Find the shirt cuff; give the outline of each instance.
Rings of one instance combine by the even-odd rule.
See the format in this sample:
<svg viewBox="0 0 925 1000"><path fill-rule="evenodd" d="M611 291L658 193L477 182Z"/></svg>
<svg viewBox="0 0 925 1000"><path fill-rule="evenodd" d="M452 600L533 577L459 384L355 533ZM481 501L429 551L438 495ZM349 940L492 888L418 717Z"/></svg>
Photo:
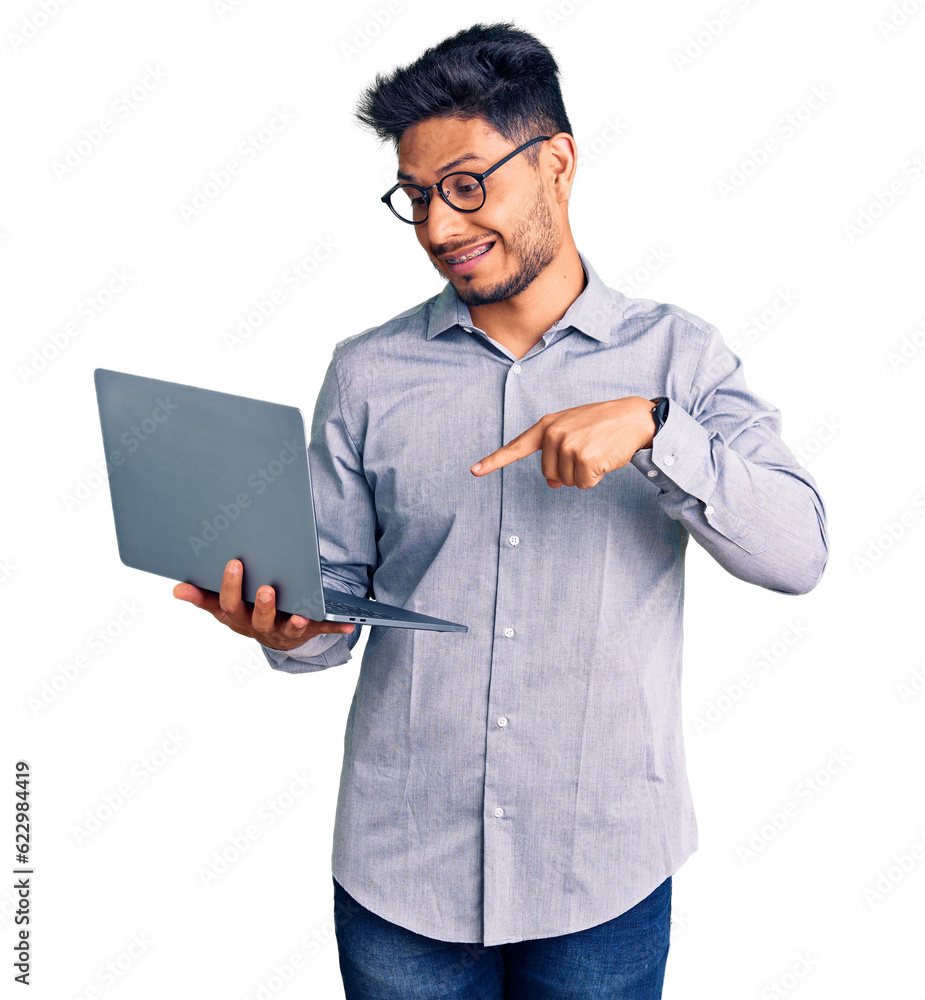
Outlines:
<svg viewBox="0 0 925 1000"><path fill-rule="evenodd" d="M314 671L346 663L350 657L350 652L345 641L341 651L335 648L342 638L346 641L347 633L322 633L311 638L301 645L287 651L280 650L259 644L272 668L291 673L301 673Z"/></svg>
<svg viewBox="0 0 925 1000"><path fill-rule="evenodd" d="M715 480L708 462L710 434L674 400L669 400L668 416L664 424L654 435L651 447L637 451L629 461L665 493L680 487L685 492L704 501L708 500L715 488Z"/></svg>
<svg viewBox="0 0 925 1000"><path fill-rule="evenodd" d="M722 474L725 462L725 441L717 434L718 442L714 444L710 433L677 403L670 400L668 418L654 436L651 448L637 451L629 461L660 489L659 498L666 513L677 519L690 515L689 507L699 506L707 527L715 530L749 552L758 553L766 547L765 534L752 523L746 521L726 503L727 490L717 489L718 477Z"/></svg>

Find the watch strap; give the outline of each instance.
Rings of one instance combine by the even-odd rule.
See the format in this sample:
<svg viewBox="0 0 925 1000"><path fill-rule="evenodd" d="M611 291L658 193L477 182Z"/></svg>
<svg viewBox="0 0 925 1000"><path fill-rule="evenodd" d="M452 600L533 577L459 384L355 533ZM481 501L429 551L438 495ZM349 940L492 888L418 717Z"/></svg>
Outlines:
<svg viewBox="0 0 925 1000"><path fill-rule="evenodd" d="M669 405L669 401L667 397L661 396L651 401L655 404L652 409L652 413L656 424L656 429L655 433L656 435L667 420Z"/></svg>

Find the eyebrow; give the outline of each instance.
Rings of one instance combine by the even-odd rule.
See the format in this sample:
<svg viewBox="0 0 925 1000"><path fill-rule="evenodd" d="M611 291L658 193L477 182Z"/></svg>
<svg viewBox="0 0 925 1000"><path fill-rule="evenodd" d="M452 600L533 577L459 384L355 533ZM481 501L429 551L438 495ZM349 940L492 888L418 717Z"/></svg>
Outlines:
<svg viewBox="0 0 925 1000"><path fill-rule="evenodd" d="M445 165L436 172L441 177L461 164L482 158L479 154L468 152ZM397 179L405 181L415 181L414 176L399 170L397 172Z"/></svg>

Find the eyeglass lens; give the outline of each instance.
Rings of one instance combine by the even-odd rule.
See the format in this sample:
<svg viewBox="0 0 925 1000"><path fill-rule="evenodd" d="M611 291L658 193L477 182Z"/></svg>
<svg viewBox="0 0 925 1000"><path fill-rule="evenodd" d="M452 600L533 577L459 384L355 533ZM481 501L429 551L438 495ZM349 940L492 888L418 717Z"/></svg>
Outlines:
<svg viewBox="0 0 925 1000"><path fill-rule="evenodd" d="M483 190L477 178L465 173L454 173L445 178L442 185L443 193L452 206L464 210L474 210L480 208L484 200ZM390 200L393 208L403 219L414 222L423 222L428 216L428 202L420 187L412 185L403 185L392 193ZM432 197L440 197L435 190Z"/></svg>

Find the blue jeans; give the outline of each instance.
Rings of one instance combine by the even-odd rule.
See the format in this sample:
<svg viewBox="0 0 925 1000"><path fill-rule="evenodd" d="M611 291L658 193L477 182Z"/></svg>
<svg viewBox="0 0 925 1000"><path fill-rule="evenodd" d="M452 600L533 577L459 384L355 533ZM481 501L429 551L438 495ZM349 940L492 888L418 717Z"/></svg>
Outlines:
<svg viewBox="0 0 925 1000"><path fill-rule="evenodd" d="M556 937L535 939L489 947L479 944L443 942L423 936L383 919L361 905L334 879L334 922L346 1000L582 1000L588 998L615 1000L660 1000L669 945L671 880L669 876L656 890L625 913L596 927Z"/></svg>

